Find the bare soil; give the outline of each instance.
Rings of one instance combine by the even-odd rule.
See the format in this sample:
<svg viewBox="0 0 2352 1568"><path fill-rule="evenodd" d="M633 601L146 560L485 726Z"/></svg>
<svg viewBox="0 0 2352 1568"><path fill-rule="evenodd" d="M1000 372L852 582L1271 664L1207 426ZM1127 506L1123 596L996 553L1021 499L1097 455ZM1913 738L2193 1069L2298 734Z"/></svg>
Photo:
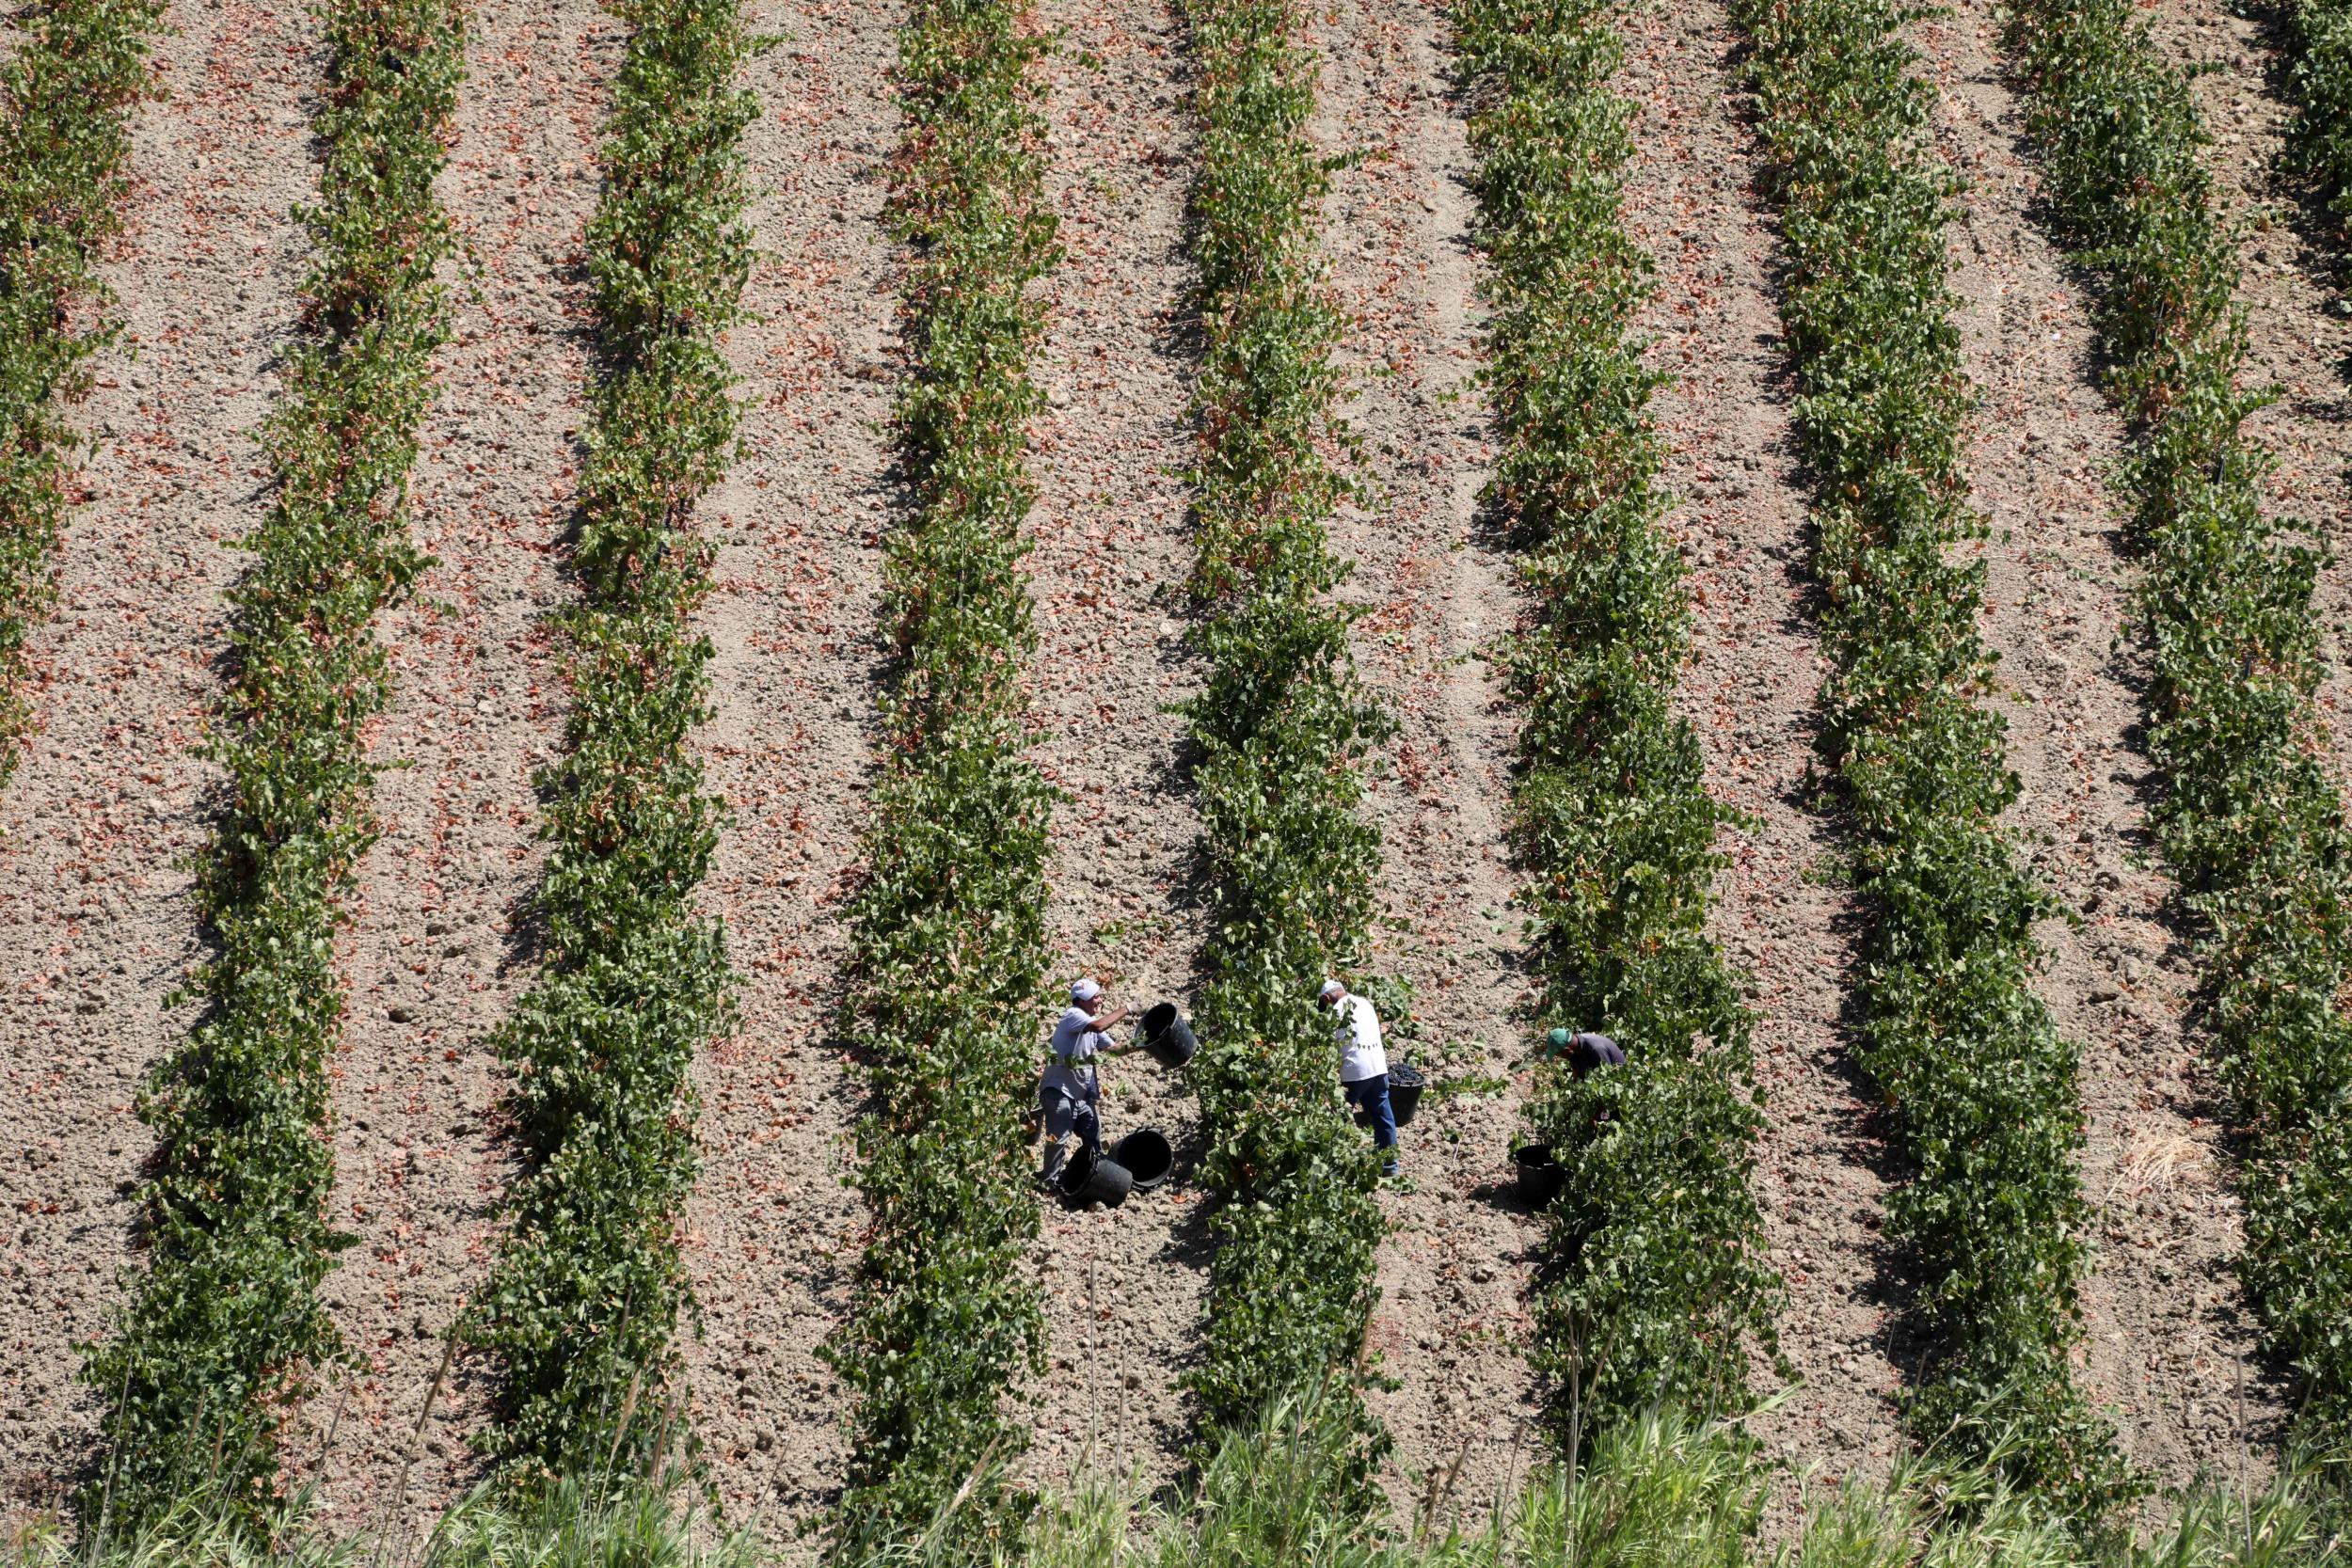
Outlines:
<svg viewBox="0 0 2352 1568"><path fill-rule="evenodd" d="M393 701L375 736L383 836L363 865L346 953L351 1006L336 1068L337 1223L363 1238L328 1278L327 1293L357 1365L322 1392L308 1419L327 1458L315 1474L331 1526L394 1530L429 1520L480 1472L469 1444L491 1389L461 1356L439 1377L463 1300L480 1282L500 1243L500 1199L516 1167L501 1109L507 1083L492 1037L536 973L519 937L541 864L531 774L559 745L565 698L543 623L570 597L557 545L568 524L587 356L577 268L580 229L596 195L592 142L621 31L595 4L573 0L553 7L485 3L469 9L465 92L439 194L469 251L450 274L453 324L412 491L412 531L437 561L412 604L386 617L378 632L392 655Z"/></svg>
<svg viewBox="0 0 2352 1568"><path fill-rule="evenodd" d="M763 114L745 136L759 255L744 300L756 318L732 333L729 354L742 378L744 453L703 510L704 527L723 543L707 622L715 644L713 719L700 733L711 787L728 796L735 814L706 894L725 919L740 984L741 1029L699 1064L705 1175L691 1214L690 1247L704 1327L689 1351L693 1418L729 1516L786 1538L830 1500L847 1461L844 1392L817 1352L844 1311L863 1231L846 1138L864 1094L831 1024L848 932L839 906L858 854L880 673L875 625L882 537L890 521L890 454L882 431L896 373L895 260L882 228L886 161L898 135L886 73L895 56L898 8L851 0L755 7L752 26L786 39L751 71Z"/></svg>
<svg viewBox="0 0 2352 1568"><path fill-rule="evenodd" d="M1402 725L1366 803L1385 840L1375 965L1413 984L1415 1043L1397 1018L1387 1022L1391 1068L1415 1057L1430 1078L1481 1081L1470 1093L1428 1097L1401 1139L1405 1180L1384 1191L1391 1231L1379 1259L1380 1300L1367 1344L1395 1386L1373 1404L1397 1441L1390 1490L1404 1511L1435 1497L1476 1513L1534 1453L1534 1390L1524 1355L1524 1286L1539 1225L1511 1189L1509 1151L1519 1125L1518 1069L1531 989L1519 967L1520 919L1511 901L1517 883L1505 839L1515 726L1480 652L1512 626L1518 608L1504 558L1479 539L1478 496L1490 461L1489 429L1473 385L1478 263L1471 242L1470 159L1454 103L1443 10L1422 0L1371 0L1317 17L1308 37L1325 56L1316 139L1327 154L1359 157L1337 173L1325 212L1325 245L1350 331L1341 357L1355 395L1349 414L1374 499L1342 512L1330 530L1334 550L1358 564L1340 594L1359 608L1355 641L1359 667Z"/></svg>
<svg viewBox="0 0 2352 1568"><path fill-rule="evenodd" d="M1194 556L1183 472L1193 453L1188 287L1183 218L1194 157L1184 41L1168 7L1132 0L1093 0L1041 8L1038 24L1066 30L1044 72L1051 165L1047 182L1067 255L1042 286L1051 319L1033 372L1049 403L1032 432L1031 467L1040 490L1029 526L1039 643L1030 664L1032 761L1061 789L1049 877L1058 986L1090 974L1138 1012L1163 999L1187 1004L1203 924L1195 872L1200 827L1176 748L1183 721L1166 710L1198 685L1183 591ZM1202 1149L1197 1105L1182 1075L1137 1054L1104 1067L1104 1137L1112 1142L1139 1127L1158 1127L1177 1148L1175 1180L1112 1211L1047 1205L1036 1261L1045 1296L1050 1370L1032 1394L1037 1435L1030 1473L1058 1481L1088 1461L1160 1484L1173 1476L1194 1413L1177 1380L1198 1360L1208 1246L1193 1174ZM1040 1062L1051 1018L1040 1018Z"/></svg>
<svg viewBox="0 0 2352 1568"><path fill-rule="evenodd" d="M1650 362L1676 376L1655 402L1670 451L1665 482L1685 502L1674 517L1692 573L1695 638L1680 697L1706 751L1709 789L1756 820L1755 832L1734 836L1714 927L1731 957L1753 971L1758 1072L1768 1117L1755 1181L1774 1260L1788 1285L1779 1345L1796 1377L1784 1402L1753 1423L1775 1455L1836 1478L1881 1474L1904 1441L1892 1401L1907 1366L1888 1309L1897 1266L1881 1239L1889 1157L1843 1016L1858 912L1836 875L1837 839L1811 793L1822 663L1810 605L1808 500L1796 469L1773 274L1775 229L1756 189L1758 159L1736 73L1737 34L1720 5L1639 8L1626 21L1629 53L1618 89L1635 103L1636 158L1628 172L1629 223L1659 262L1659 292L1643 325L1654 338ZM1777 1382L1759 1367L1759 1388Z"/></svg>

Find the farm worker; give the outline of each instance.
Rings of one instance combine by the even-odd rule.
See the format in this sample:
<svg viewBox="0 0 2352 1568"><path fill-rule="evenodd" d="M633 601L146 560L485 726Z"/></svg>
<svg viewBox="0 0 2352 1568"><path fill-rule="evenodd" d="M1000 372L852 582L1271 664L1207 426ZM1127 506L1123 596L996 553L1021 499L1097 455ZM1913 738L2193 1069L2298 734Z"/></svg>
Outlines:
<svg viewBox="0 0 2352 1568"><path fill-rule="evenodd" d="M1336 978L1327 978L1319 990L1320 1005L1336 1012L1341 1021L1335 1035L1341 1048L1341 1082L1347 1103L1370 1120L1377 1148L1385 1154L1382 1175L1393 1178L1399 1172L1398 1133L1389 1094L1388 1070L1379 1021L1371 1001L1351 994Z"/></svg>
<svg viewBox="0 0 2352 1568"><path fill-rule="evenodd" d="M1054 1029L1051 1045L1052 1057L1041 1078L1040 1099L1047 1142L1039 1183L1049 1188L1057 1182L1066 1157L1064 1139L1074 1131L1090 1152L1100 1155L1099 1080L1094 1063L1097 1057L1125 1054L1137 1047L1117 1047L1108 1032L1128 1014L1125 1006L1111 1009L1102 986L1090 976L1075 981L1071 990L1072 1006L1062 1013Z"/></svg>
<svg viewBox="0 0 2352 1568"><path fill-rule="evenodd" d="M1565 1057L1574 1077L1581 1081L1601 1066L1625 1066L1626 1058L1620 1047L1608 1036L1596 1033L1572 1033L1565 1028L1555 1027L1549 1032L1547 1042L1548 1052L1555 1060Z"/></svg>

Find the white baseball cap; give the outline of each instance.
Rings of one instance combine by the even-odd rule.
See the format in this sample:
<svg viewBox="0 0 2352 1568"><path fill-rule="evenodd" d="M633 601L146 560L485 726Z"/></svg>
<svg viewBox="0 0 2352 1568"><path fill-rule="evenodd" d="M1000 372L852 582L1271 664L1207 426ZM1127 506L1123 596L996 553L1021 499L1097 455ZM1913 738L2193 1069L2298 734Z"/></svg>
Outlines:
<svg viewBox="0 0 2352 1568"><path fill-rule="evenodd" d="M1073 1002L1080 1005L1090 1004L1102 995L1102 987L1092 977L1082 977L1071 987L1071 995Z"/></svg>
<svg viewBox="0 0 2352 1568"><path fill-rule="evenodd" d="M1335 978L1327 978L1322 984L1319 993L1319 997L1326 1000L1336 998L1344 994L1344 987Z"/></svg>

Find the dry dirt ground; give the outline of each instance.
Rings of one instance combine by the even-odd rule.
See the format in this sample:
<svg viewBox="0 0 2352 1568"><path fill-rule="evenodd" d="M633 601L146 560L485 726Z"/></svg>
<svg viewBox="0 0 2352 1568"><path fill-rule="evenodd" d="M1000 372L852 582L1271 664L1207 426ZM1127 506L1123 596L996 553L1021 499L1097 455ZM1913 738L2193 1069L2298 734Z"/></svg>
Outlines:
<svg viewBox="0 0 2352 1568"><path fill-rule="evenodd" d="M439 357L441 394L427 419L412 495L412 532L437 560L412 604L385 617L378 631L392 656L393 700L375 735L382 838L362 865L345 951L351 1006L335 1067L337 1223L363 1239L328 1278L328 1298L357 1365L326 1386L307 1416L326 1460L316 1471L329 1523L342 1529L385 1528L435 1513L476 1471L466 1441L488 1391L461 1359L426 1410L461 1303L482 1279L498 1240L498 1201L514 1168L499 1109L504 1083L491 1037L533 975L514 937L540 866L531 774L559 742L564 699L542 622L569 596L555 546L566 522L587 357L573 265L596 183L589 152L621 30L593 3L521 6L493 0L469 11L468 80L439 194L469 250L451 275L453 339Z"/></svg>
<svg viewBox="0 0 2352 1568"><path fill-rule="evenodd" d="M712 721L701 733L712 786L731 799L735 815L706 895L726 919L741 985L741 1029L700 1065L706 1173L691 1213L691 1254L706 1322L689 1355L694 1417L729 1513L786 1528L814 1513L842 1472L841 1393L817 1351L844 1308L861 1226L845 1139L862 1093L830 1025L846 931L837 909L862 827L879 659L872 633L890 461L881 430L894 376L893 259L882 233L884 164L898 135L884 73L895 54L896 8L850 0L755 7L752 24L785 39L750 74L763 112L746 137L758 258L744 301L757 318L733 332L730 354L742 377L744 453L705 509L705 523L723 542L707 619L716 646Z"/></svg>
<svg viewBox="0 0 2352 1568"><path fill-rule="evenodd" d="M313 187L302 114L317 64L309 35L278 13L226 1L175 5L161 66L174 93L137 124L130 234L111 265L137 360L115 359L84 417L101 438L40 644L45 728L1 807L0 1468L13 1504L32 1504L89 1451L91 1405L70 1384L129 1253L124 1193L148 1142L128 1105L139 1073L180 1037L157 1000L197 955L181 857L201 847L214 776L189 751L215 689L221 595L263 500L252 435L272 404L303 237L285 219ZM486 1393L463 1363L419 1433L443 1333L486 1262L505 1172L491 1034L530 975L514 923L536 873L529 772L560 733L563 698L540 627L566 593L554 543L565 519L583 372L579 226L595 199L591 156L617 25L589 0L473 9L469 80L444 193L479 265L458 282L456 336L427 431L415 506L438 565L414 607L388 619L398 697L377 731L385 829L344 947L352 1014L337 1060L338 1216L364 1241L329 1290L358 1358L306 1416L339 1525L428 1518L472 1473L464 1443ZM760 255L730 351L742 375L746 451L704 513L720 543L714 716L700 744L733 809L708 905L729 920L743 1027L699 1071L707 1165L690 1222L703 1324L689 1352L694 1416L727 1511L787 1538L822 1510L844 1460L839 1386L817 1354L841 1313L862 1212L841 1178L859 1091L829 1028L869 769L898 261L881 225L899 17L867 0L768 0L754 25L786 37L751 71L763 110L747 139ZM1325 213L1374 500L1334 520L1364 611L1357 640L1403 727L1368 809L1386 833L1376 966L1415 981L1423 1066L1504 1085L1423 1105L1389 1212L1373 1334L1401 1505L1458 1462L1449 1506L1474 1510L1534 1457L1520 1292L1535 1228L1504 1180L1523 1090L1518 919L1503 838L1513 720L1478 653L1517 613L1508 563L1479 537L1475 501L1490 440L1474 390L1479 261L1438 0L1349 0L1312 11L1327 57L1316 135L1344 168ZM1988 7L1967 4L1916 35L1942 94L1938 146L1973 182L1953 229L1969 366L1986 394L1970 472L1991 527L1988 632L2013 689L2014 820L2080 927L2053 922L2045 993L2084 1052L2087 1190L2099 1206L2086 1385L2119 1407L2127 1448L2168 1479L2260 1439L2270 1407L2258 1376L2239 1415L2235 1220L2201 1042L2185 1022L2189 977L2144 832L2137 665L2110 648L2134 567L2121 550L2105 467L2119 439L2089 361L2077 282L2030 225L2033 180ZM1718 0L1632 8L1621 88L1636 105L1628 216L1658 257L1661 288L1645 324L1698 616L1682 703L1699 727L1712 786L1757 820L1732 839L1715 929L1754 974L1759 1070L1771 1101L1756 1189L1789 1289L1781 1346L1803 1380L1760 1421L1772 1452L1832 1476L1882 1470L1904 1440L1892 1404L1915 1349L1879 1235L1885 1184L1896 1174L1841 1016L1855 912L1807 789L1820 673L1774 289L1732 34ZM1178 590L1190 562L1184 200L1193 161L1184 37L1168 0L1044 0L1066 46L1045 67L1053 195L1070 253L1044 287L1048 407L1034 430L1035 757L1066 790L1052 869L1058 981L1091 972L1139 1003L1186 991L1199 940L1197 824L1166 712L1198 679ZM1171 1076L1135 1057L1112 1067L1108 1132L1156 1124L1180 1151L1178 1178L1115 1214L1049 1210L1036 1254L1053 1368L1025 1396L1042 1480L1091 1458L1174 1476L1190 1417L1176 1382L1197 1353L1206 1243L1191 1181L1194 1102ZM2259 24L2174 0L2160 14L2167 48L2224 69L2202 81L2230 200L2251 222L2248 300L2263 371L2290 395L2259 422L2282 456L2280 506L2342 533L2346 329L2290 191L2273 182L2275 60Z"/></svg>
<svg viewBox="0 0 2352 1568"><path fill-rule="evenodd" d="M1182 592L1193 560L1183 470L1192 452L1183 214L1193 157L1188 73L1178 27L1164 7L1123 0L1083 0L1040 9L1039 24L1066 30L1044 73L1052 201L1067 254L1042 287L1050 319L1033 371L1049 402L1033 432L1031 468L1040 489L1030 526L1039 643L1031 663L1033 761L1067 796L1057 809L1049 878L1057 986L1089 973L1135 1008L1186 996L1202 931L1195 866L1199 826L1174 745L1182 721L1164 710L1197 686ZM1176 1180L1116 1211L1046 1209L1036 1260L1047 1313L1049 1372L1031 1396L1037 1437L1030 1473L1056 1481L1089 1462L1160 1483L1172 1475L1190 1415L1176 1380L1197 1360L1207 1253L1192 1170L1201 1149L1197 1105L1181 1078L1138 1054L1104 1069L1104 1132L1111 1141L1145 1125L1162 1130L1178 1150Z"/></svg>
<svg viewBox="0 0 2352 1568"><path fill-rule="evenodd" d="M1522 1297L1537 1226L1507 1177L1521 1086L1514 1081L1530 992L1517 962L1521 939L1505 834L1514 726L1480 651L1511 627L1518 608L1504 558L1479 539L1477 499L1490 460L1488 430L1474 386L1477 261L1471 243L1470 160L1455 103L1440 6L1371 0L1321 13L1308 37L1325 55L1320 116L1312 131L1326 153L1360 159L1336 175L1324 227L1334 284L1351 327L1341 357L1356 397L1349 412L1374 497L1334 519L1333 548L1358 564L1341 595L1360 606L1356 657L1401 725L1367 802L1385 837L1375 964L1413 984L1417 1046L1391 1021L1391 1065L1416 1055L1430 1075L1502 1085L1429 1101L1404 1137L1405 1181L1383 1203L1392 1227L1378 1264L1382 1296L1367 1338L1395 1386L1373 1405L1397 1440L1391 1491L1403 1509L1446 1493L1447 1507L1479 1511L1535 1452Z"/></svg>

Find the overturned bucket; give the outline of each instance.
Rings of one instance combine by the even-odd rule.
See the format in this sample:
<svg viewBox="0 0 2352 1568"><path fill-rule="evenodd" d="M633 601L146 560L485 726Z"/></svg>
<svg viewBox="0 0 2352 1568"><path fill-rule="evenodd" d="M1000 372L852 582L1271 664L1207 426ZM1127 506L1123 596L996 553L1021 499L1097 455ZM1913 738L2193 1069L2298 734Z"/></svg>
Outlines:
<svg viewBox="0 0 2352 1568"><path fill-rule="evenodd" d="M1156 1129L1145 1128L1134 1132L1121 1138L1111 1151L1111 1161L1129 1171L1135 1189L1149 1191L1165 1182L1172 1171L1173 1152L1168 1139Z"/></svg>
<svg viewBox="0 0 2352 1568"><path fill-rule="evenodd" d="M1388 1086L1393 1122L1400 1128L1406 1126L1413 1120L1419 1102L1427 1085L1427 1079L1420 1070L1408 1064L1402 1064L1390 1070Z"/></svg>
<svg viewBox="0 0 2352 1568"><path fill-rule="evenodd" d="M1064 1196L1076 1203L1100 1202L1111 1208L1121 1204L1135 1184L1132 1173L1123 1165L1107 1157L1097 1155L1092 1148L1081 1144L1062 1171L1059 1186Z"/></svg>
<svg viewBox="0 0 2352 1568"><path fill-rule="evenodd" d="M1537 1208L1547 1208L1565 1187L1565 1173L1556 1162L1550 1145L1535 1144L1514 1149L1513 1157L1520 1188L1528 1199Z"/></svg>
<svg viewBox="0 0 2352 1568"><path fill-rule="evenodd" d="M1165 1066L1172 1069L1184 1067L1197 1053L1198 1043L1188 1024L1172 1002L1161 1002L1148 1010L1139 1023L1144 1049Z"/></svg>

